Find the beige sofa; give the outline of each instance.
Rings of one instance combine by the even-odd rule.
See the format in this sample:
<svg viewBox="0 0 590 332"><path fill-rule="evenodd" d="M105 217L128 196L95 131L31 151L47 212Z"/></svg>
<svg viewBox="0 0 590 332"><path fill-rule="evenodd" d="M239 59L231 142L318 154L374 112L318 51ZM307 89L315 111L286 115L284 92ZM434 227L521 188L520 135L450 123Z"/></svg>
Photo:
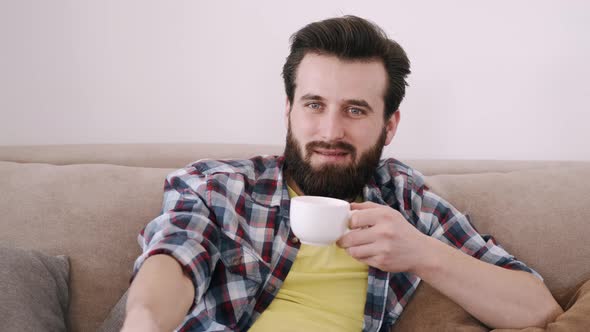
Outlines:
<svg viewBox="0 0 590 332"><path fill-rule="evenodd" d="M38 250L48 255L67 255L70 262L69 286L70 292L68 323L71 331L96 331L127 288L134 260L139 253L136 237L141 228L160 212L164 178L170 172L200 158L244 158L259 154L280 154L283 148L275 146L196 144L150 144L128 145L107 145L31 146L0 146L0 212L0 247L6 247ZM429 187L470 216L476 228L482 233L491 233L502 246L542 274L550 290L567 311L547 328L553 331L590 331L590 282L581 287L590 277L590 162L405 160L408 164L425 173ZM488 330L454 304L423 283L393 330L400 331L484 331Z"/></svg>

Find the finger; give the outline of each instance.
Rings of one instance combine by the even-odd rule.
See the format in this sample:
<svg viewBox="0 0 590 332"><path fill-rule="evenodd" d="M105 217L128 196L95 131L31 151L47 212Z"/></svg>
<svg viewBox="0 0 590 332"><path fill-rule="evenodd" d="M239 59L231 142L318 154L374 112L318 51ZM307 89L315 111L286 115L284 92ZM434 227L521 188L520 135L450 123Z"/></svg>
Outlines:
<svg viewBox="0 0 590 332"><path fill-rule="evenodd" d="M370 209L366 210L357 210L351 211L351 214L349 222L349 229L357 229L362 228L371 227L378 223L379 220L382 216L382 212L376 209Z"/></svg>
<svg viewBox="0 0 590 332"><path fill-rule="evenodd" d="M373 202L367 201L368 202L358 203L354 203L356 202L350 203L351 209L352 210L363 210L378 207L382 205Z"/></svg>
<svg viewBox="0 0 590 332"><path fill-rule="evenodd" d="M377 247L374 243L370 243L368 244L367 244L346 248L347 253L352 257L358 260L367 260L379 254L379 252Z"/></svg>
<svg viewBox="0 0 590 332"><path fill-rule="evenodd" d="M382 258L378 255L373 255L365 258L359 259L357 259L357 260L372 267L379 269L385 270L385 268L382 264Z"/></svg>
<svg viewBox="0 0 590 332"><path fill-rule="evenodd" d="M340 237L337 242L337 245L343 248L347 248L371 243L377 239L376 231L370 228L366 229L356 229L349 232Z"/></svg>

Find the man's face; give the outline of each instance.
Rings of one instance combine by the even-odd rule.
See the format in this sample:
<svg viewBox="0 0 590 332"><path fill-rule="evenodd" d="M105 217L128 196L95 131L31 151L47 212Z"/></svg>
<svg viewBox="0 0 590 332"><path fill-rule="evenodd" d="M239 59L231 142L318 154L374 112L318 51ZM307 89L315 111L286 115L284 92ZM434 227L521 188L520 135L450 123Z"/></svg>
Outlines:
<svg viewBox="0 0 590 332"><path fill-rule="evenodd" d="M395 133L399 119L399 112L395 113L388 121L384 121L384 97L387 85L387 74L381 61L345 61L334 56L307 53L298 67L296 78L296 87L292 105L287 100L285 120L289 129L285 154L288 172L305 194L337 197L352 194L356 195L378 163L383 146L390 143Z"/></svg>

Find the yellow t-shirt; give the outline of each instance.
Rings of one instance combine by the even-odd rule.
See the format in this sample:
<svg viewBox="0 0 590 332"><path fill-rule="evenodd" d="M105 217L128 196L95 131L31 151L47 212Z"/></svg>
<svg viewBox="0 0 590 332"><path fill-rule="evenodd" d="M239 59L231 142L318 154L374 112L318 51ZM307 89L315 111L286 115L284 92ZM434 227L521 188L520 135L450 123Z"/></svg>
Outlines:
<svg viewBox="0 0 590 332"><path fill-rule="evenodd" d="M334 244L330 246L314 246L302 244L298 254L285 280L276 297L251 327L250 331L362 331L368 278L368 266L355 260L342 249ZM290 198L298 195L289 187Z"/></svg>

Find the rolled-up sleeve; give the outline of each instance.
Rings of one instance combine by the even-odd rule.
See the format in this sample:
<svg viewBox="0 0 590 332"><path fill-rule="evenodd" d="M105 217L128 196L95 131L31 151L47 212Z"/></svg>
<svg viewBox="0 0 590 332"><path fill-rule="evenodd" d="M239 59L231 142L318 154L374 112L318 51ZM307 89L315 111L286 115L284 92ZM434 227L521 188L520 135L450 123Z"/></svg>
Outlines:
<svg viewBox="0 0 590 332"><path fill-rule="evenodd" d="M207 204L207 176L196 174L189 169L181 169L168 175L165 181L162 213L146 225L138 237L138 242L143 251L141 255L135 260L133 276L135 276L147 258L159 254L166 254L176 259L193 282L195 289L195 304L202 297L209 284L211 275L219 258L219 252L216 245L219 234L219 230L214 222L214 217Z"/></svg>
<svg viewBox="0 0 590 332"><path fill-rule="evenodd" d="M463 252L480 260L505 268L528 272L543 280L540 274L510 254L497 243L492 236L480 234L471 223L468 216L460 212L452 205L444 199L430 191L424 180L423 174L413 169L410 175L398 177L396 184L398 197L403 207L402 212L408 220L420 231L425 234L438 239L443 242L458 249Z"/></svg>
<svg viewBox="0 0 590 332"><path fill-rule="evenodd" d="M429 235L438 239L458 249L467 254L485 262L509 269L528 272L543 280L542 276L524 263L518 260L499 245L491 235L480 234L473 226L468 216L460 212L448 202L428 190L423 190L423 203L420 214L425 219L430 220L429 231Z"/></svg>

